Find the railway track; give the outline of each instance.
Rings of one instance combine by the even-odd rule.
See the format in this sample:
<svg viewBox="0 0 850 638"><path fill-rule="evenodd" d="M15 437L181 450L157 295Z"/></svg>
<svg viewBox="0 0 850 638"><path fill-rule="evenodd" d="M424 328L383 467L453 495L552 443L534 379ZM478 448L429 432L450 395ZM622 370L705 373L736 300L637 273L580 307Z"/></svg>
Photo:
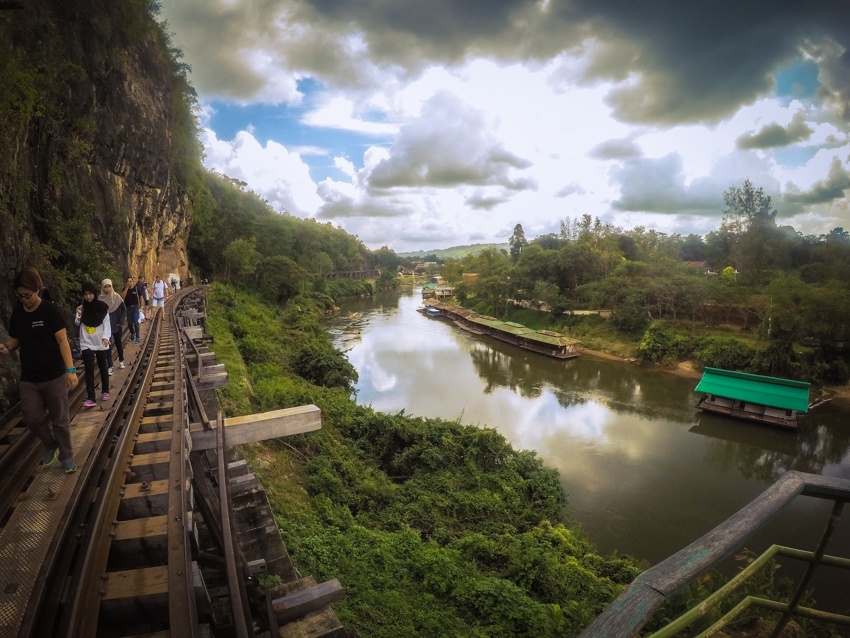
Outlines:
<svg viewBox="0 0 850 638"><path fill-rule="evenodd" d="M319 585L298 575L279 539L267 534L274 522L264 493L245 465L231 457L225 437L232 436L239 443L318 429L321 419L316 406L306 406L225 422L218 413L211 421L201 396L226 381L226 375L205 344L202 288L177 295L147 321L142 343L133 351L131 365L111 382L114 399L98 409L84 410L82 387L72 394L72 438L79 471L71 476L40 466L41 447L11 414L0 420L0 566L0 638L43 636L99 637L302 636L342 636L344 632L327 604L340 599L343 591L336 580ZM260 587L256 575L267 570L289 583L271 592Z"/></svg>

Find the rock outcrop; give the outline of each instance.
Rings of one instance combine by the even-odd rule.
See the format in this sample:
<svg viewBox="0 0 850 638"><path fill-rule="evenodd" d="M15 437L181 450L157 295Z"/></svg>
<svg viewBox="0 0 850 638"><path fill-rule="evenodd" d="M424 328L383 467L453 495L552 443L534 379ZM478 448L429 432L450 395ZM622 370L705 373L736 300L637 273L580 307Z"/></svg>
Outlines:
<svg viewBox="0 0 850 638"><path fill-rule="evenodd" d="M190 175L200 164L191 90L165 34L149 12L154 3L143 0L108 2L93 0L24 0L22 9L0 11L0 213L0 338L7 338L6 326L14 301L11 281L23 265L36 265L56 299L69 311L81 280L145 273L146 277L172 272L188 277L186 246L191 210ZM13 399L17 376L9 361L0 361L0 411Z"/></svg>

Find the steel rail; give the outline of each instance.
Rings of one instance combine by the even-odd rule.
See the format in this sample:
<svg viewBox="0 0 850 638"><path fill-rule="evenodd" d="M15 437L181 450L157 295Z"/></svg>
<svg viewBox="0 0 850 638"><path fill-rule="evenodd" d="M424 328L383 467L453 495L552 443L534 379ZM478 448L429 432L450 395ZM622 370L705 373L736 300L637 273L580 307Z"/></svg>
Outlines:
<svg viewBox="0 0 850 638"><path fill-rule="evenodd" d="M216 421L217 457L219 484L219 501L223 541L222 545L225 560L227 584L230 596L231 615L233 620L233 624L237 638L248 638L250 630L250 615L243 599L245 589L241 571L236 564L236 554L239 548L235 546L235 535L233 531L233 524L230 514L229 474L226 456L226 449L224 419L222 414L219 410Z"/></svg>
<svg viewBox="0 0 850 638"><path fill-rule="evenodd" d="M134 401L125 408L127 419L104 470L95 510L86 528L87 544L79 549L79 559L69 580L72 586L61 622L61 636L98 636L110 622L126 623L127 628L152 622L161 627L166 622L170 635L191 637L199 635L188 532L191 521L186 495L189 479L186 469L187 421L183 385L183 362L175 329L173 311L168 317L165 313L176 305L176 299L166 308L156 313L148 336L147 363L139 379ZM127 599L121 583L140 574L154 583L144 594L161 585L167 601L167 611L155 619L147 617L135 618L116 612L117 620L104 611L104 604L122 606ZM157 450L167 437L170 449L166 452L136 453L143 419L155 422L153 447ZM120 513L128 494L143 502L140 513ZM150 480L133 482L143 470L133 463L145 463L145 457L151 457ZM119 546L122 541L137 543L142 549L124 557ZM160 529L165 529L165 563L163 567ZM142 530L152 538L136 537L127 528ZM131 570L109 569L116 565L133 566ZM164 497L168 501L163 512L159 504Z"/></svg>
<svg viewBox="0 0 850 638"><path fill-rule="evenodd" d="M177 313L177 302L189 297L187 289L154 315L134 368L94 439L88 459L81 464L77 482L39 572L18 637L61 636L165 635L197 638L201 633L198 616L210 617L197 606L203 583L192 556L195 545L193 484L190 425L197 416L206 430L211 427L186 355L194 351L201 371L203 353L192 341L195 331L184 332L181 324L197 322L198 312ZM217 462L221 492L214 500L221 516L221 528L204 515L207 530L219 540L224 557L217 569L229 584L232 630L238 636L252 635L252 619L246 587L249 567L236 541L230 502L225 443L221 441ZM34 451L36 466L40 451L36 444ZM219 435L225 435L219 419Z"/></svg>
<svg viewBox="0 0 850 638"><path fill-rule="evenodd" d="M76 553L81 531L88 527L88 519L92 514L96 495L102 488L104 474L113 455L112 450L118 441L117 434L126 422L124 415L133 398L133 393L129 390L121 395L94 443L89 462L81 466L78 485L67 506L66 513L52 543L40 571L19 632L19 636L40 636L54 634L53 628L58 622L60 601L57 596L51 595L52 589L48 584L64 579L60 574L67 574L72 560ZM146 369L144 365L138 365L133 371L127 382L128 389L136 388ZM140 362L150 357L151 340L149 335L142 344L143 352L140 356Z"/></svg>
<svg viewBox="0 0 850 638"><path fill-rule="evenodd" d="M172 413L174 417L170 450L169 470L168 527L168 572L169 628L172 636L197 637L199 628L194 593L190 538L191 523L188 519L188 496L190 492L189 443L190 439L184 382L185 354L182 347L183 341L178 333L178 324L176 313L177 303L172 303L171 317L166 330L173 341L174 354L173 371L174 380Z"/></svg>
<svg viewBox="0 0 850 638"><path fill-rule="evenodd" d="M105 571L105 564L110 548L109 529L116 518L118 503L116 499L106 500L107 491L115 489L115 485L122 485L127 466L126 460L134 443L134 434L129 427L125 427L113 443L106 466L101 471L97 499L93 506L91 520L79 525L85 525L87 544L83 549L71 580L75 585L69 596L68 608L62 622L64 636L95 636L100 605L101 576ZM161 316L157 314L149 333L143 360L147 359L146 364L138 367L136 380L139 387L131 404L125 407L130 411L125 423L137 423L145 407L144 397L155 372L154 360L160 337ZM100 459L104 454L104 450L98 450Z"/></svg>

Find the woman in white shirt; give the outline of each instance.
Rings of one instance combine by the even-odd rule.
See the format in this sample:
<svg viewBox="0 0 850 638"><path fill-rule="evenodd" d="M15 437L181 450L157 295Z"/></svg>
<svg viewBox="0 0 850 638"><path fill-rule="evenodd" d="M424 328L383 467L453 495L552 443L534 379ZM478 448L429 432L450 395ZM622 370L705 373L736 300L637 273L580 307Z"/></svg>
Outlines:
<svg viewBox="0 0 850 638"><path fill-rule="evenodd" d="M110 399L108 369L106 352L110 347L111 329L107 304L96 298L98 291L94 283L86 281L82 284L83 302L76 309L75 323L79 328L79 340L84 363L87 398L83 405L85 407L96 407L94 380L94 365L96 360L100 371L102 398L105 401Z"/></svg>

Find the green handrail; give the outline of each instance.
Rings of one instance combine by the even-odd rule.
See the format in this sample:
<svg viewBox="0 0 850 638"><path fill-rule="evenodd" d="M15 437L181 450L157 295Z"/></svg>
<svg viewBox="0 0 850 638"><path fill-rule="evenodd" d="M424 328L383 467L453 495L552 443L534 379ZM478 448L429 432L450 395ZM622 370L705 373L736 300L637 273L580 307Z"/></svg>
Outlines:
<svg viewBox="0 0 850 638"><path fill-rule="evenodd" d="M746 543L747 539L797 496L806 496L834 500L836 506L819 544L814 552L774 545L717 591L696 606L648 638L670 638L707 614L773 558L778 555L809 561L809 568L799 585L790 605L749 596L701 635L707 636L715 634L746 609L753 605L782 612L783 618L777 626L777 632L791 616L799 616L837 624L850 624L850 617L797 606L809 578L818 564L850 569L850 559L826 555L825 550L840 511L840 505L850 499L850 480L790 471L742 509L689 546L639 575L617 599L581 633L579 638L604 638L636 636L670 595L715 566Z"/></svg>

